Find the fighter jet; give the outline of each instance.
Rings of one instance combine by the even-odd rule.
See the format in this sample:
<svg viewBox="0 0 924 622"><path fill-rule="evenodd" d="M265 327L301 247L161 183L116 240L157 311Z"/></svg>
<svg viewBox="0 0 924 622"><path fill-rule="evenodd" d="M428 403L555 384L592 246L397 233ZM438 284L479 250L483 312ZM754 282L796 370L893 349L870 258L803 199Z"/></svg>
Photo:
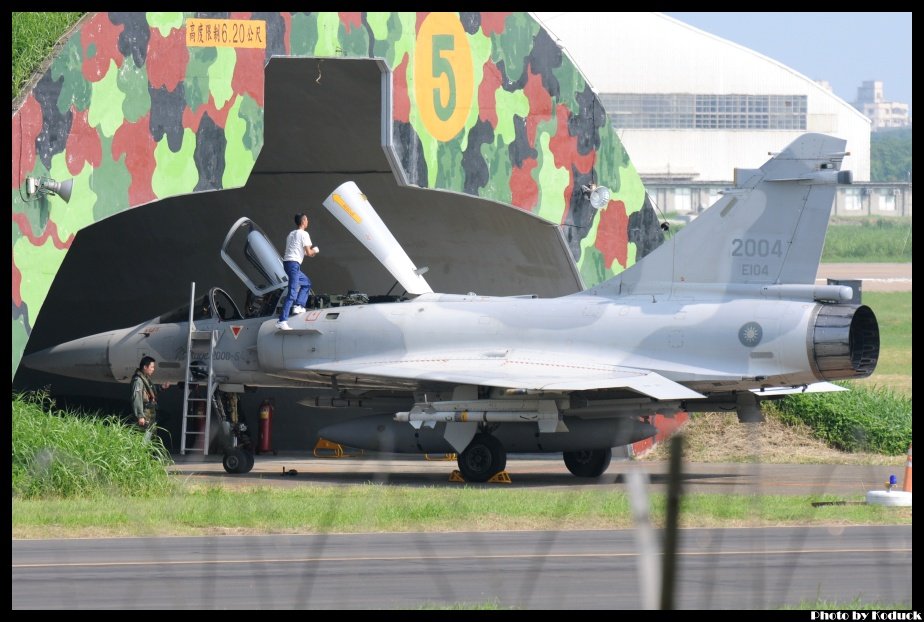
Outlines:
<svg viewBox="0 0 924 622"><path fill-rule="evenodd" d="M549 299L436 293L375 212L369 200L353 182L346 182L329 195L323 205L383 263L404 290L400 295L313 296L307 310L289 319L292 330L278 330L275 314L287 284L280 256L255 223L243 218L230 230L220 254L250 289L246 318L228 294L216 288L192 304L133 327L87 337L29 355L23 362L30 367L78 378L128 383L142 353L156 357L163 381L188 382L210 361L220 391L248 387L328 388L345 401L405 398L408 407L333 424L319 431L322 437L353 447L411 453L458 453L458 466L466 481L485 481L505 468L508 452L562 452L567 468L578 477L597 477L609 466L613 448L653 436L652 416L687 411L736 410L743 421L760 417L760 402L796 392L844 390L830 381L868 377L875 369L879 353L878 323L872 310L860 303L858 288L838 283L814 284L837 183L850 183L850 172L840 170L846 141L819 134L805 134L757 169L736 170L735 184L715 204L641 260L610 280L575 294ZM211 350L189 347L191 331L216 331L217 341ZM229 470L249 470L251 465L232 452Z"/></svg>

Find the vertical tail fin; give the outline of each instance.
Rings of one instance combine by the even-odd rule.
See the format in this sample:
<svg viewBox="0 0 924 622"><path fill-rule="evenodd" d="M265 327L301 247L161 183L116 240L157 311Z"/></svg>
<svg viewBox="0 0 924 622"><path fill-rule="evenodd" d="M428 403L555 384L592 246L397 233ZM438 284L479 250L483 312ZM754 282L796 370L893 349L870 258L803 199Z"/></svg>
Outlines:
<svg viewBox="0 0 924 622"><path fill-rule="evenodd" d="M737 284L814 284L837 184L850 182L850 172L839 171L847 141L822 134L807 134L800 137L758 169L736 169L735 187L727 191L721 199L678 233L633 266L614 278L591 289L589 293L611 296L630 293L667 292L674 283Z"/></svg>

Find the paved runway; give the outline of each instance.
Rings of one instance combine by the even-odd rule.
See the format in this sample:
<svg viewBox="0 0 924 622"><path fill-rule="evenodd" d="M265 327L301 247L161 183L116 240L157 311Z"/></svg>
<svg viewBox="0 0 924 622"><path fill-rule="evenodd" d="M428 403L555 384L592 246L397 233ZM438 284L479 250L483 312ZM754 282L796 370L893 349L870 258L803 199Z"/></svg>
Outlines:
<svg viewBox="0 0 924 622"><path fill-rule="evenodd" d="M820 264L815 283L825 284L827 278L846 279L863 279L863 291L883 292L904 291L912 291L912 263L837 263L835 264Z"/></svg>
<svg viewBox="0 0 924 622"><path fill-rule="evenodd" d="M307 453L293 452L277 456L257 455L254 468L250 473L241 475L225 473L218 456L210 456L204 463L201 456L174 456L178 463L171 469L193 483L214 484L237 487L256 486L347 485L374 482L416 486L458 486L462 484L449 482L452 471L458 468L455 461L429 461L417 456L377 459L366 456L340 459L316 458ZM689 493L835 495L864 495L868 490L882 487L892 473L902 478L902 467L855 465L778 465L733 463L721 464L685 463L683 474L684 491ZM584 487L614 487L625 490L625 473L630 470L639 470L648 474L656 490L666 485L667 464L662 462L613 461L607 471L598 479L576 478L569 473L559 455L509 457L507 467L512 482L508 484L477 484L483 486L533 487L549 489ZM294 469L298 475L283 475L283 469L288 473Z"/></svg>
<svg viewBox="0 0 924 622"><path fill-rule="evenodd" d="M289 535L12 541L12 609L190 609L269 609L316 608L320 609L411 608L430 603L496 603L500 606L533 609L629 609L641 607L637 530L421 533L293 536ZM675 606L686 609L769 609L814 600L911 603L912 539L910 526L897 526L688 529L681 531Z"/></svg>

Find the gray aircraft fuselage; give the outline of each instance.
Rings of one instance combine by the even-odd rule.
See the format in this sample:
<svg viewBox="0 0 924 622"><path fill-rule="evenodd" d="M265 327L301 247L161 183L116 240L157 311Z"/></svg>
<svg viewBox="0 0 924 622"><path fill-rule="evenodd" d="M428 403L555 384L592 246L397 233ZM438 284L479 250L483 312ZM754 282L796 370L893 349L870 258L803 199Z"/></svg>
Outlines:
<svg viewBox="0 0 924 622"><path fill-rule="evenodd" d="M815 319L823 306L815 302L752 298L687 300L682 296L637 295L615 302L588 294L552 299L512 298L425 294L411 301L314 309L290 318L291 331L277 330L274 317L221 322L216 319L195 322L197 330L218 330L220 335L212 357L216 378L223 383L281 387L330 386L332 373L325 366L336 361L361 361L372 373L340 373L337 382L341 388L412 388L420 382L411 377L389 379L374 373L375 367L402 361L427 362L436 370L449 357L478 366L480 362L514 362L554 373L582 367L595 373L613 366L650 370L703 394L783 385L796 386L842 377L818 369L814 348ZM142 354L154 356L159 362L159 378L167 383L184 381L188 323L161 324L156 320L138 326L89 337L56 347L55 364L45 369L91 380L128 382ZM761 334L749 338L741 333L750 325ZM93 353L107 353L93 364L86 363ZM208 351L194 351L193 360L205 358ZM539 390L541 382L521 388Z"/></svg>

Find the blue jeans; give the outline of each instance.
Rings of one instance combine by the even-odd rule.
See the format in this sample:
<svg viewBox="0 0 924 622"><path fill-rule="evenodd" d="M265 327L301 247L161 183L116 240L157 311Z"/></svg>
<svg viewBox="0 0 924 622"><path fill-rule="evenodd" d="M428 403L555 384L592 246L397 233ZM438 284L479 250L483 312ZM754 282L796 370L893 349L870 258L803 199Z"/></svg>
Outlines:
<svg viewBox="0 0 924 622"><path fill-rule="evenodd" d="M288 318L293 304L304 307L306 305L311 286L311 281L300 269L300 263L295 261L284 261L284 268L288 277L289 281L288 295L284 304L279 320L285 322Z"/></svg>

